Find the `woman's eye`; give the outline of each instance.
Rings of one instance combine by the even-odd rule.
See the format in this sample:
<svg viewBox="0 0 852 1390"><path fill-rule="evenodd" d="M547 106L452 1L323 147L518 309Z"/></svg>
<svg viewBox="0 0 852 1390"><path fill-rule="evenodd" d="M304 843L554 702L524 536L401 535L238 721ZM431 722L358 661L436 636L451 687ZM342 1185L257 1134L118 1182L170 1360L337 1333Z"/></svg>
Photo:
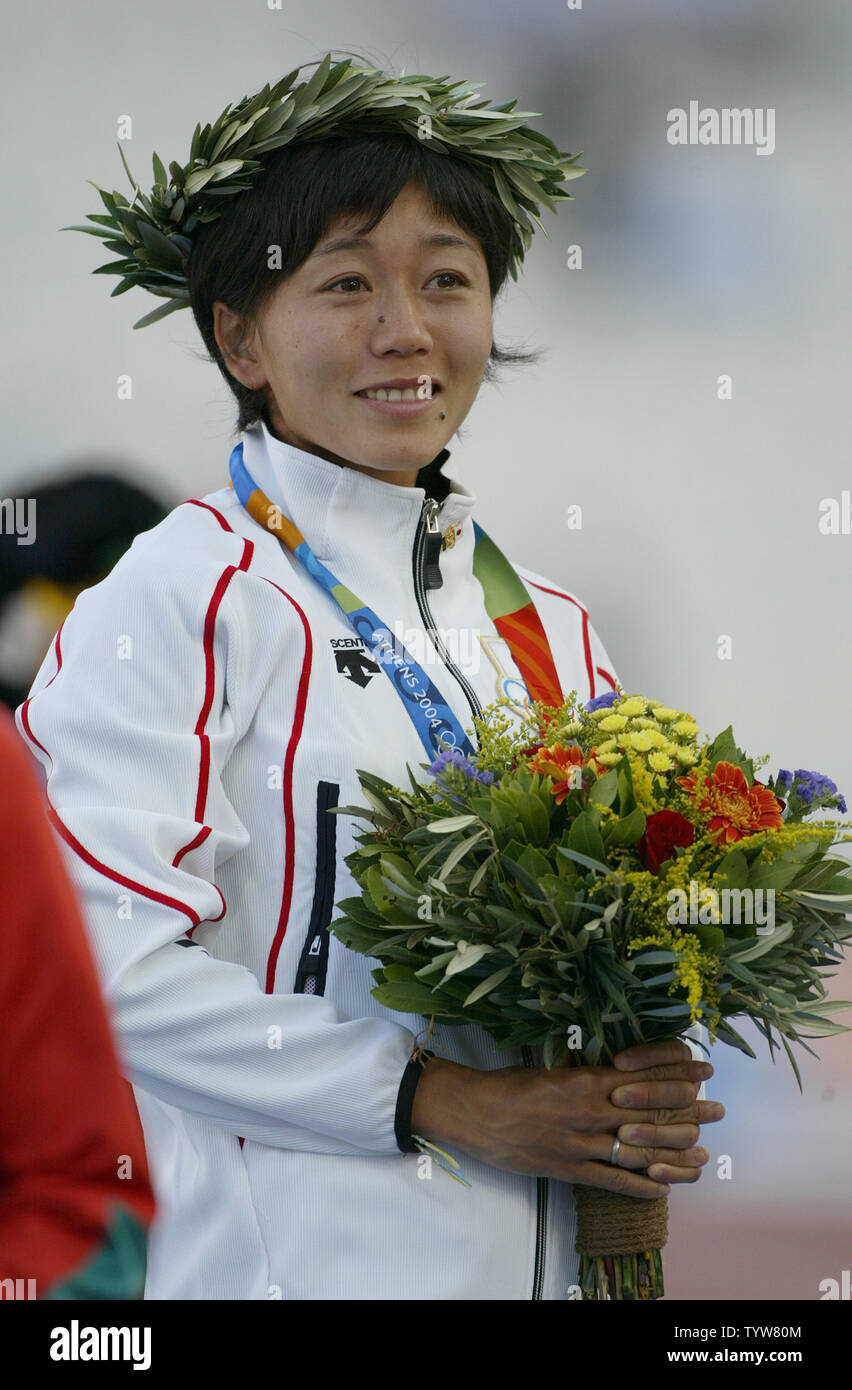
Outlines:
<svg viewBox="0 0 852 1390"><path fill-rule="evenodd" d="M458 272L440 272L434 276L433 279L451 279L458 285L464 285L468 283ZM452 289L454 286L450 286Z"/></svg>
<svg viewBox="0 0 852 1390"><path fill-rule="evenodd" d="M328 288L333 289L340 285L350 284L354 283L355 285L360 287L363 283L360 276L351 275L353 276L343 277Z"/></svg>

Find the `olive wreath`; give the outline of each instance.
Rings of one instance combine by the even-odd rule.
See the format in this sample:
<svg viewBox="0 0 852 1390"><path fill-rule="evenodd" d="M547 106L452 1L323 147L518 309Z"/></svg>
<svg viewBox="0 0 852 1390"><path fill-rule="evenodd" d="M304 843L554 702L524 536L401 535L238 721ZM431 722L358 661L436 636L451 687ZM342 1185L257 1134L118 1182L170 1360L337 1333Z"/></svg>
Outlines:
<svg viewBox="0 0 852 1390"><path fill-rule="evenodd" d="M516 111L516 100L495 107L474 99L483 84L417 75L392 77L377 69L353 65L349 57L334 64L327 53L308 80L292 85L306 63L232 107L229 103L213 125L195 126L187 165L171 162L167 171L157 154L153 154L154 189L146 197L130 172L120 141L117 146L134 194L131 203L119 192L108 193L93 183L108 212L86 215L93 224L63 227L103 238L103 246L120 257L96 268L92 273L122 276L111 297L138 286L167 301L132 325L142 328L189 304L187 269L194 229L221 216L222 201L250 188L262 163L259 156L297 140L303 142L323 137L343 122L371 132L403 130L441 153L450 153L490 178L514 225L508 269L514 281L534 232L533 221L547 233L537 216L542 204L554 213L558 202L573 197L557 185L587 172L576 163L580 156L560 151L549 138L523 123L541 113Z"/></svg>

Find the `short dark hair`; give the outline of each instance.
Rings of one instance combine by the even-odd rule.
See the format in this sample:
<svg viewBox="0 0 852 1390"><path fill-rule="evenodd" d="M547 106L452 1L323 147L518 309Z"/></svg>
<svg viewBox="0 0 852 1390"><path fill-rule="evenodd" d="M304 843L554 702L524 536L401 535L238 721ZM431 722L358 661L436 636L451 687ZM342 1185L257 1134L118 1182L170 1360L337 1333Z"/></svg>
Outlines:
<svg viewBox="0 0 852 1390"><path fill-rule="evenodd" d="M250 389L235 379L228 370L214 335L213 305L218 299L243 318L247 331L277 285L301 266L331 226L344 216L365 217L360 232L367 233L378 224L405 185L413 181L425 188L437 217L452 220L479 240L486 261L492 302L507 278L513 223L492 186L470 164L430 148L404 132L370 132L362 127L338 129L329 137L285 146L264 157L252 187L230 199L218 219L198 225L187 269L190 305L211 360L218 365L239 406L235 435L263 417L269 425L267 389ZM497 364L537 361L541 352L503 349L493 343L483 379L494 380ZM268 269L269 246L281 246L281 268Z"/></svg>

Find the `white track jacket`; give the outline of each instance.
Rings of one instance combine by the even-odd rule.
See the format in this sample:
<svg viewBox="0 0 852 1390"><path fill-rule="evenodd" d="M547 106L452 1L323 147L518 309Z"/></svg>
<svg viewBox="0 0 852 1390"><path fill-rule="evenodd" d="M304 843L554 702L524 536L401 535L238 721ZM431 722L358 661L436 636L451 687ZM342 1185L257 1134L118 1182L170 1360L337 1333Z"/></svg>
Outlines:
<svg viewBox="0 0 852 1390"><path fill-rule="evenodd" d="M502 1171L459 1153L470 1190L398 1147L393 1120L401 1078L425 1018L388 1011L371 996L373 961L351 952L326 930L336 901L360 891L344 862L364 824L325 808L364 802L356 767L408 786L406 764L425 781L426 752L398 696L329 595L225 487L177 506L159 525L140 535L103 581L79 594L15 719L45 773L49 813L82 903L123 1063L138 1103L159 1210L150 1234L146 1296L153 1299L564 1299L578 1279L571 1186ZM481 705L518 690L519 671L487 616L472 566L474 494L443 474L439 527L452 543L439 554L442 586L417 592L413 567L423 526L425 487L400 487L284 444L259 423L244 433L244 462L257 484L299 526L316 555L399 635L451 704L463 727L471 728L471 690ZM614 688L616 674L580 600L559 586L519 568L545 627L565 694L575 687L583 701ZM434 1030L429 1048L470 1067L489 1069L533 1060L496 1047L479 1025ZM452 651L452 634L477 635L468 649Z"/></svg>

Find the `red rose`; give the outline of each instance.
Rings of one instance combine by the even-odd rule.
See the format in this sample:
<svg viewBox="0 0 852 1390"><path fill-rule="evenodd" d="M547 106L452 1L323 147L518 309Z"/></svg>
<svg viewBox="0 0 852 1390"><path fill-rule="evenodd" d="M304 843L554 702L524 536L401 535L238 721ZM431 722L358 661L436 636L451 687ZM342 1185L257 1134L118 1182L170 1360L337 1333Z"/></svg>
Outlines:
<svg viewBox="0 0 852 1390"><path fill-rule="evenodd" d="M543 743L539 742L524 748L513 758L511 765L512 770L516 769L522 764L523 760L528 760L533 758L539 750L544 747Z"/></svg>
<svg viewBox="0 0 852 1390"><path fill-rule="evenodd" d="M682 814L669 810L660 810L647 817L645 831L637 844L637 853L644 867L656 875L662 862L674 857L674 847L687 847L693 843L695 831L693 825Z"/></svg>

